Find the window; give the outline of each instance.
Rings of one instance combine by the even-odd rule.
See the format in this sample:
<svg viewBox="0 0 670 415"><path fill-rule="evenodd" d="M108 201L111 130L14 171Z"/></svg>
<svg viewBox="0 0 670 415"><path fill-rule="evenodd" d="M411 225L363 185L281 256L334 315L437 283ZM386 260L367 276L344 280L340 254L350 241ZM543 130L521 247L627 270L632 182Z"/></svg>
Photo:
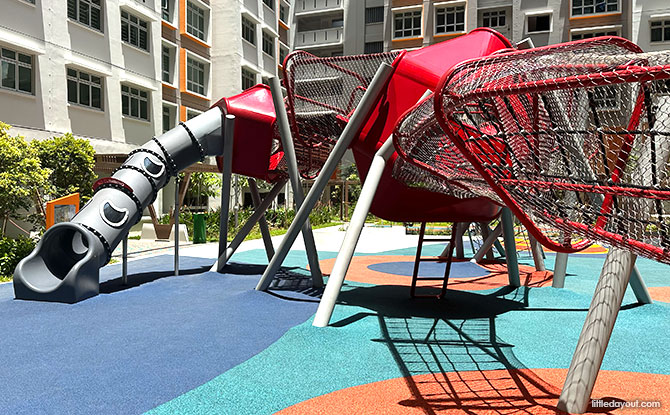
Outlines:
<svg viewBox="0 0 670 415"><path fill-rule="evenodd" d="M366 42L364 46L364 53L366 54L379 53L383 52L383 41L377 41L373 42Z"/></svg>
<svg viewBox="0 0 670 415"><path fill-rule="evenodd" d="M163 105L162 112L162 130L164 134L166 132L173 128L174 124L173 120L174 118L173 111L169 106Z"/></svg>
<svg viewBox="0 0 670 415"><path fill-rule="evenodd" d="M394 38L399 38L415 36L421 36L421 10L416 11L404 12L394 14Z"/></svg>
<svg viewBox="0 0 670 415"><path fill-rule="evenodd" d="M280 46L279 51L279 64L282 65L288 53L288 50Z"/></svg>
<svg viewBox="0 0 670 415"><path fill-rule="evenodd" d="M270 56L274 56L274 40L272 36L264 31L263 30L262 37L262 51Z"/></svg>
<svg viewBox="0 0 670 415"><path fill-rule="evenodd" d="M205 11L201 8L197 6L193 3L189 1L187 4L187 32L192 35L201 40L206 41L205 24Z"/></svg>
<svg viewBox="0 0 670 415"><path fill-rule="evenodd" d="M196 117L202 113L199 111L194 110L190 109L187 109L187 113L186 115L187 121Z"/></svg>
<svg viewBox="0 0 670 415"><path fill-rule="evenodd" d="M255 33L255 24L248 19L242 16L242 36L245 40L254 45L256 44L255 41L256 36Z"/></svg>
<svg viewBox="0 0 670 415"><path fill-rule="evenodd" d="M86 26L90 27L99 31L103 31L102 24L101 0L67 0L67 7L68 17Z"/></svg>
<svg viewBox="0 0 670 415"><path fill-rule="evenodd" d="M343 27L344 25L344 20L340 18L336 19L333 19L331 22L331 27L334 28Z"/></svg>
<svg viewBox="0 0 670 415"><path fill-rule="evenodd" d="M172 79L171 74L171 56L169 47L166 46L162 46L162 81L170 84Z"/></svg>
<svg viewBox="0 0 670 415"><path fill-rule="evenodd" d="M0 52L0 62L1 86L5 88L29 93L33 92L32 87L33 57L3 47Z"/></svg>
<svg viewBox="0 0 670 415"><path fill-rule="evenodd" d="M263 3L272 10L274 10L274 0L263 0Z"/></svg>
<svg viewBox="0 0 670 415"><path fill-rule="evenodd" d="M122 115L147 121L149 120L148 109L149 105L148 94L146 91L126 85L121 85L122 109Z"/></svg>
<svg viewBox="0 0 670 415"><path fill-rule="evenodd" d="M533 15L527 16L527 33L546 32L551 30L551 14L543 14L541 15Z"/></svg>
<svg viewBox="0 0 670 415"><path fill-rule="evenodd" d="M171 13L170 0L161 0L161 11L162 19L171 22Z"/></svg>
<svg viewBox="0 0 670 415"><path fill-rule="evenodd" d="M148 26L147 22L142 20L131 14L125 11L121 11L121 37L122 41L131 45L147 51L149 50L148 37Z"/></svg>
<svg viewBox="0 0 670 415"><path fill-rule="evenodd" d="M572 16L577 16L593 14L619 12L619 0L572 0Z"/></svg>
<svg viewBox="0 0 670 415"><path fill-rule="evenodd" d="M571 40L575 41L576 40L587 39L595 37L604 36L619 36L619 30L602 30L604 31L581 32L575 33L571 33Z"/></svg>
<svg viewBox="0 0 670 415"><path fill-rule="evenodd" d="M201 62L189 57L187 60L187 90L202 95L206 95L205 78L205 64Z"/></svg>
<svg viewBox="0 0 670 415"><path fill-rule="evenodd" d="M67 68L67 88L68 102L87 107L96 108L102 110L102 79L98 76L93 75L73 69Z"/></svg>
<svg viewBox="0 0 670 415"><path fill-rule="evenodd" d="M670 41L670 20L663 21L654 21L650 22L651 34L651 42L665 42Z"/></svg>
<svg viewBox="0 0 670 415"><path fill-rule="evenodd" d="M465 6L454 6L456 7L437 8L436 11L435 34L461 32L465 31Z"/></svg>
<svg viewBox="0 0 670 415"><path fill-rule="evenodd" d="M243 67L241 71L242 81L242 89L245 90L252 87L256 84L256 75L251 71L244 68Z"/></svg>
<svg viewBox="0 0 670 415"><path fill-rule="evenodd" d="M378 7L369 7L365 9L365 23L368 24L375 23L379 23L383 22L384 18L384 6Z"/></svg>
<svg viewBox="0 0 670 415"><path fill-rule="evenodd" d="M282 4L280 4L280 20L286 23L287 22L289 21L287 19L288 15L288 7Z"/></svg>
<svg viewBox="0 0 670 415"><path fill-rule="evenodd" d="M607 110L616 109L618 108L617 86L605 86L603 87L599 87L593 88L593 100L597 109Z"/></svg>
<svg viewBox="0 0 670 415"><path fill-rule="evenodd" d="M482 18L483 16L482 27L489 27L493 28L506 26L506 14L505 10L500 10L496 11L483 12Z"/></svg>

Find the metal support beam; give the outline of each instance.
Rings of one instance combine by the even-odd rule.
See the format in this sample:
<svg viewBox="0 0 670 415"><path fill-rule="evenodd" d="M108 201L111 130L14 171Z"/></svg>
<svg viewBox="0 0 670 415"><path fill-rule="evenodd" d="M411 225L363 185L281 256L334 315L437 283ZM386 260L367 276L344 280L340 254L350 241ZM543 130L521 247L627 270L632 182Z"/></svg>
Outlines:
<svg viewBox="0 0 670 415"><path fill-rule="evenodd" d="M296 209L299 210L303 204L304 196L302 185L300 181L300 175L288 118L285 107L280 83L278 77L271 77L269 81L276 117L277 123L284 153L286 159L290 182L293 192ZM311 274L313 287L323 287L323 277L320 268L317 251L311 226L308 216L302 225L302 233Z"/></svg>
<svg viewBox="0 0 670 415"><path fill-rule="evenodd" d="M281 181L274 185L274 186L247 220L230 243L225 250L223 255L219 257L210 270L211 271L215 271L219 268L218 264L221 263L225 265L232 256L236 250L241 244L249 233L260 219L276 197L280 192L287 181Z"/></svg>
<svg viewBox="0 0 670 415"><path fill-rule="evenodd" d="M389 137L375 155L369 169L346 233L329 278L313 322L313 326L324 327L329 324L334 308L357 244L361 234L364 224L387 162L394 152L392 137Z"/></svg>
<svg viewBox="0 0 670 415"><path fill-rule="evenodd" d="M122 285L127 285L128 275L128 235L126 235L122 242Z"/></svg>
<svg viewBox="0 0 670 415"><path fill-rule="evenodd" d="M219 248L218 252L220 259L225 254L227 245L228 229L230 202L233 154L234 132L235 116L228 113L225 117L223 129L223 142L222 167L222 183L221 196L220 219ZM217 261L216 266L216 271L221 273L227 261Z"/></svg>
<svg viewBox="0 0 670 415"><path fill-rule="evenodd" d="M633 291L638 302L642 304L649 304L653 303L653 300L641 275L636 265L635 264L632 271L629 283Z"/></svg>
<svg viewBox="0 0 670 415"><path fill-rule="evenodd" d="M503 208L501 216L504 244L508 275L509 281L509 285L513 287L520 287L520 280L517 255L516 252L516 246L514 230L514 218L509 208Z"/></svg>
<svg viewBox="0 0 670 415"><path fill-rule="evenodd" d="M269 262L274 254L274 249L268 224L265 215L265 208L263 214L260 218L259 222L259 226L267 256ZM256 182L255 178L248 178L249 187L253 205L255 210L258 210L261 203L261 199Z"/></svg>
<svg viewBox="0 0 670 415"><path fill-rule="evenodd" d="M177 174L174 179L175 183L175 202L173 215L174 217L174 275L177 276L179 275L179 218L180 208L179 181L179 177Z"/></svg>
<svg viewBox="0 0 670 415"><path fill-rule="evenodd" d="M491 233L487 223L485 222L480 222L479 224L482 234L482 241L486 241ZM491 260L495 259L494 258L494 254L491 248L493 240L491 243L488 248L485 252L486 259ZM477 253L473 254L476 255ZM483 243L482 246L483 248Z"/></svg>
<svg viewBox="0 0 670 415"><path fill-rule="evenodd" d="M491 252L491 249L499 236L503 233L502 222L497 225L495 229L491 231L485 223L484 226L488 230L488 234L482 245L474 256L470 261L476 263L482 260L484 256L487 252Z"/></svg>
<svg viewBox="0 0 670 415"><path fill-rule="evenodd" d="M275 255L266 269L257 286L256 290L266 290L286 257L301 228L308 218L310 213L318 201L330 178L335 171L342 157L359 132L387 82L393 72L393 67L385 63L382 63L363 96L360 102L331 152L324 165L321 172L310 190L281 243Z"/></svg>
<svg viewBox="0 0 670 415"><path fill-rule="evenodd" d="M546 267L544 261L544 255L542 246L530 232L528 232L529 242L529 248L531 252L536 270L539 271L546 271Z"/></svg>
<svg viewBox="0 0 670 415"><path fill-rule="evenodd" d="M591 394L624 296L636 258L634 253L614 247L608 253L574 354L567 375L557 406L561 410L571 413L583 413L587 410Z"/></svg>
<svg viewBox="0 0 670 415"><path fill-rule="evenodd" d="M567 253L556 253L555 263L554 268L554 273L552 283L552 287L557 288L563 288L564 286L566 273L567 269L568 255Z"/></svg>

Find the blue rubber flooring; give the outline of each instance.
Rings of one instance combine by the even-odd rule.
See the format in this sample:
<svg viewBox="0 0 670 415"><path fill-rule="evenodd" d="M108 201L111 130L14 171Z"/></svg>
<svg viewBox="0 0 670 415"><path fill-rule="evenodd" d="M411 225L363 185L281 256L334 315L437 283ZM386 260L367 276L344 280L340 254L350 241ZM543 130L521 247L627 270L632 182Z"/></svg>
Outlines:
<svg viewBox="0 0 670 415"><path fill-rule="evenodd" d="M101 295L74 305L13 300L13 284L0 284L0 348L5 354L0 376L4 391L0 396L0 414L56 413L60 414L141 413L191 390L252 357L272 344L290 328L309 319L316 310L315 299L305 294L283 291L280 296L253 291L263 268L249 265L233 265L232 274L205 273L213 261L205 259L181 257L182 277L172 277L173 256L167 255L129 262L130 287L120 285L120 264L104 267L101 272Z"/></svg>
<svg viewBox="0 0 670 415"><path fill-rule="evenodd" d="M366 268L376 271L389 274L404 276L413 276L414 261L397 261L395 262L382 262L370 265ZM450 274L450 278L469 278L489 275L491 273L479 265L466 261L461 262L456 262L452 263ZM443 277L445 271L446 263L430 262L421 262L418 274L419 277Z"/></svg>

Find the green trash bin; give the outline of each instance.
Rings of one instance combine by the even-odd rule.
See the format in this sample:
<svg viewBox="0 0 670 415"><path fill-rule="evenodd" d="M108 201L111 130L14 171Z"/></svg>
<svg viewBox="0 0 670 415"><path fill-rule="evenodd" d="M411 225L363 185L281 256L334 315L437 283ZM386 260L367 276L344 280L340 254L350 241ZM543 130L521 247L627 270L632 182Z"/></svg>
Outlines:
<svg viewBox="0 0 670 415"><path fill-rule="evenodd" d="M200 243L206 243L206 232L205 215L202 213L197 213L193 215L193 242L197 244Z"/></svg>

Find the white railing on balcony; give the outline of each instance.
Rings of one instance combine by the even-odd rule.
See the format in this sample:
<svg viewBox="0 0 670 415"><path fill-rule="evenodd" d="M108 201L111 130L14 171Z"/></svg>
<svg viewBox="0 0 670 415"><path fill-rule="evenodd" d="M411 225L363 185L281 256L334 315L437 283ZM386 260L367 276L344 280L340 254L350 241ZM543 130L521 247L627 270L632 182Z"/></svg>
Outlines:
<svg viewBox="0 0 670 415"><path fill-rule="evenodd" d="M312 12L316 12L334 9L343 9L343 0L295 0L295 12L298 13Z"/></svg>
<svg viewBox="0 0 670 415"><path fill-rule="evenodd" d="M301 47L317 45L337 44L343 42L343 28L339 27L337 28L332 28L309 31L299 32L296 33L296 47Z"/></svg>

